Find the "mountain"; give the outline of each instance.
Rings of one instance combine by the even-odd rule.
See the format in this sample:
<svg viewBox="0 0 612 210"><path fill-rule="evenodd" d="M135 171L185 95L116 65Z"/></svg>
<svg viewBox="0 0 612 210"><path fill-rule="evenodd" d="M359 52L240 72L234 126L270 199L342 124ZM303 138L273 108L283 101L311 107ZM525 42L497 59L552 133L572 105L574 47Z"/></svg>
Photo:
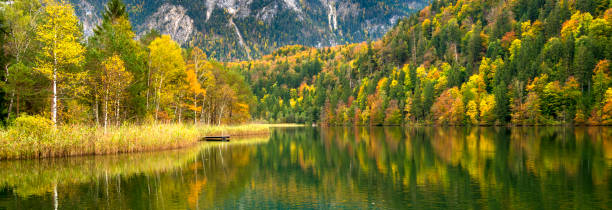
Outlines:
<svg viewBox="0 0 612 210"><path fill-rule="evenodd" d="M308 46L321 47L379 39L400 19L425 6L425 0L383 0L379 1L367 0L221 0L205 0L201 1L191 0L126 0L133 25L137 34L142 35L154 28L163 34L169 34L183 46L198 45L209 55L220 60L245 59L253 59L269 53L281 46L297 44ZM96 25L100 23L100 14L106 2L105 0L71 0L86 34L90 36Z"/></svg>

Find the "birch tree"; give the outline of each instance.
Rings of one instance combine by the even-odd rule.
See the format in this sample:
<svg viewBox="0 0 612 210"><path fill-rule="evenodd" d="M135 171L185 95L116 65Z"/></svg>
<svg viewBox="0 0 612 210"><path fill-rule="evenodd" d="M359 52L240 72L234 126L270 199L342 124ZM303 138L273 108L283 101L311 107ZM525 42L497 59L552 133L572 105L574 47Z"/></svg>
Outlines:
<svg viewBox="0 0 612 210"><path fill-rule="evenodd" d="M44 0L44 13L45 21L37 27L36 34L36 39L41 43L42 47L41 54L37 62L37 70L46 75L52 82L51 120L56 126L57 122L58 96L58 84L69 65L79 65L83 60L83 54L85 50L79 42L81 36L81 32L78 26L78 21L73 8L69 3L64 1L58 2L54 0Z"/></svg>
<svg viewBox="0 0 612 210"><path fill-rule="evenodd" d="M104 71L101 78L102 82L102 87L104 111L104 125L106 128L109 123L109 119L108 114L114 111L115 115L114 118L117 125L120 123L120 111L121 103L126 95L127 95L126 90L133 78L131 74L125 70L124 63L118 55L115 55L110 57L103 62L104 67ZM109 103L111 104L111 108L109 110Z"/></svg>
<svg viewBox="0 0 612 210"><path fill-rule="evenodd" d="M160 110L161 99L173 99L174 92L165 88L165 84L184 72L185 64L180 46L167 35L163 35L151 42L148 47L150 51L150 72L149 74L153 82L153 87L148 87L154 89L155 97L155 118L157 121Z"/></svg>

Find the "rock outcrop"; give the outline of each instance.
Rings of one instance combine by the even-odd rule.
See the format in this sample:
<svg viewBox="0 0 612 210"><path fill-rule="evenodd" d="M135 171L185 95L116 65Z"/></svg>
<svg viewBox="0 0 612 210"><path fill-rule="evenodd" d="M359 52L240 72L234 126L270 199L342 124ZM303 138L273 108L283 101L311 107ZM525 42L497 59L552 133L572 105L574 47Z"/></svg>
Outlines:
<svg viewBox="0 0 612 210"><path fill-rule="evenodd" d="M186 44L190 39L193 34L194 30L194 20L187 15L187 10L183 7L179 5L173 5L166 3L160 7L156 12L147 18L142 28L141 33L154 29L158 30L162 34L167 34L169 35L180 44Z"/></svg>
<svg viewBox="0 0 612 210"><path fill-rule="evenodd" d="M135 0L124 0L130 12L130 19L137 34L141 35L153 29L169 35L183 45L191 43L201 46L207 54L220 60L243 59L255 58L272 51L280 46L297 44L322 47L380 38L387 31L400 19L419 9L426 4L426 0L408 0L404 1L390 0L373 1L369 0L198 0L139 1ZM101 13L107 0L71 0L75 8L87 36L92 35L93 28L100 23Z"/></svg>

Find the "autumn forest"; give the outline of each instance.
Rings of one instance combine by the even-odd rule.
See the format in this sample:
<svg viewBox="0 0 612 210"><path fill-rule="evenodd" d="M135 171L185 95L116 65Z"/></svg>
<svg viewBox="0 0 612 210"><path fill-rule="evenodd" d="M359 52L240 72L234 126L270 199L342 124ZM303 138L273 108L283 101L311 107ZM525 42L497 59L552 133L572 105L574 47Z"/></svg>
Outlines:
<svg viewBox="0 0 612 210"><path fill-rule="evenodd" d="M322 48L295 45L282 47L258 59L245 61L219 62L210 58L195 44L178 45L171 37L153 30L139 37L134 33L124 4L119 0L110 0L102 16L104 21L96 27L92 36L85 39L71 3L54 0L18 0L3 4L1 47L2 76L0 105L3 122L7 125L21 115L36 115L50 120L54 124L78 124L108 126L151 123L235 124L249 122L318 124L323 125L403 125L426 124L453 125L612 125L612 85L610 66L612 55L612 4L606 0L511 0L435 0L419 12L401 20L380 40Z"/></svg>
<svg viewBox="0 0 612 210"><path fill-rule="evenodd" d="M585 1L525 0L501 1L435 0L420 12L402 20L380 40L321 49L314 49L297 46L285 47L259 60L228 64L242 73L259 99L253 118L281 122L319 122L326 125L394 125L409 124L470 125L558 125L563 124L586 125L612 125L612 93L610 75L610 60L612 56L612 11L609 1L589 0Z"/></svg>
<svg viewBox="0 0 612 210"><path fill-rule="evenodd" d="M230 124L244 122L251 119L250 113L253 97L250 88L238 72L226 69L222 63L209 60L199 47L182 48L167 35L162 35L154 31L137 38L129 21L125 5L119 0L110 1L103 15L103 21L94 31L94 35L85 40L72 7L69 3L54 1L18 0L4 7L2 38L3 53L2 108L4 121L9 122L22 114L44 116L56 124L97 124L105 127L130 122L135 123L158 122L204 122L208 124Z"/></svg>

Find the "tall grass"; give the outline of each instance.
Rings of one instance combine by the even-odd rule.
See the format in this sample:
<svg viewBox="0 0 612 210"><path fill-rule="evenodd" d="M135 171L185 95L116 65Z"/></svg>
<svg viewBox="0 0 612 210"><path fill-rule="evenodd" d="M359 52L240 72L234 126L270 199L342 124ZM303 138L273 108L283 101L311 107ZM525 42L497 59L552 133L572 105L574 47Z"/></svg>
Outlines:
<svg viewBox="0 0 612 210"><path fill-rule="evenodd" d="M14 125L0 131L0 159L21 159L89 155L99 155L158 150L172 149L184 147L194 144L201 138L208 135L225 135L240 136L260 134L265 134L269 132L269 125L259 124L251 124L231 126L217 126L173 124L127 125L106 128L93 126L79 125L66 125L53 127L44 119L28 116L18 118Z"/></svg>
<svg viewBox="0 0 612 210"><path fill-rule="evenodd" d="M18 195L24 197L35 195L43 195L52 191L56 184L60 184L65 186L90 182L110 177L129 177L138 174L157 174L174 170L180 167L187 167L197 159L202 157L197 156L205 149L216 149L223 146L231 145L258 144L268 141L267 137L246 137L236 141L232 140L230 143L214 142L203 144L178 150L171 150L156 152L146 152L133 154L129 154L98 156L88 156L65 158L56 158L0 161L0 170L3 174L0 177L0 189L11 187L13 192Z"/></svg>

